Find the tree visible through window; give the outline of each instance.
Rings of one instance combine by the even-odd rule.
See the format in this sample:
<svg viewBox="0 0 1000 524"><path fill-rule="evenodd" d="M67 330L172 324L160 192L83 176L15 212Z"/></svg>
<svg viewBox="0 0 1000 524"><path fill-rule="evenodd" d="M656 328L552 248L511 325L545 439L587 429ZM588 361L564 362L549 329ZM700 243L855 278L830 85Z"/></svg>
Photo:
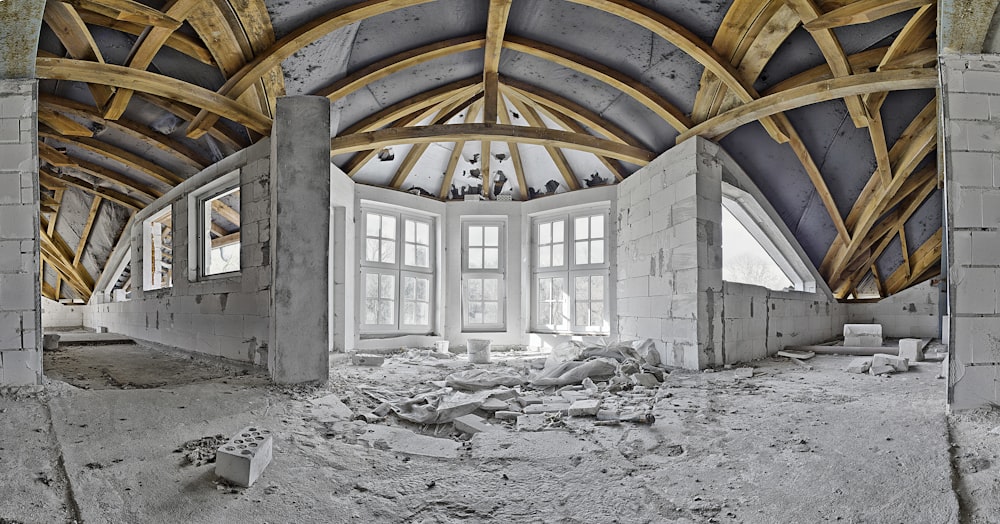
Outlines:
<svg viewBox="0 0 1000 524"><path fill-rule="evenodd" d="M777 290L787 289L793 286L791 281L761 245L728 209L723 205L723 219L722 223L723 241L723 279L728 281L756 285Z"/></svg>

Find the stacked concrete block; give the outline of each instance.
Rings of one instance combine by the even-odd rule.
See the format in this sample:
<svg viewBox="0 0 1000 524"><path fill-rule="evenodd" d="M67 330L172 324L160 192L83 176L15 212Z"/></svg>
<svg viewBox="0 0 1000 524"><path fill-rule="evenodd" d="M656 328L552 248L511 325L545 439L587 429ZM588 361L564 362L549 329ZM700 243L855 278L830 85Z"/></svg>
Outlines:
<svg viewBox="0 0 1000 524"><path fill-rule="evenodd" d="M39 201L37 173L38 167L36 136L37 86L35 80L0 80L0 371L0 385L37 385L41 379L41 309L39 283L38 205Z"/></svg>
<svg viewBox="0 0 1000 524"><path fill-rule="evenodd" d="M953 409L965 409L1000 402L1000 391L995 387L1000 361L1000 316L997 279L1000 263L1000 176L996 167L1000 144L995 138L1000 130L1000 56L946 54L939 59L943 84L941 92L945 125L941 127L946 179L948 237L952 243L948 247L949 329L951 352L951 371L949 379L949 398Z"/></svg>
<svg viewBox="0 0 1000 524"><path fill-rule="evenodd" d="M245 427L234 435L224 444L217 449L215 474L234 484L245 487L251 486L259 477L272 459L272 439L270 431L254 427Z"/></svg>

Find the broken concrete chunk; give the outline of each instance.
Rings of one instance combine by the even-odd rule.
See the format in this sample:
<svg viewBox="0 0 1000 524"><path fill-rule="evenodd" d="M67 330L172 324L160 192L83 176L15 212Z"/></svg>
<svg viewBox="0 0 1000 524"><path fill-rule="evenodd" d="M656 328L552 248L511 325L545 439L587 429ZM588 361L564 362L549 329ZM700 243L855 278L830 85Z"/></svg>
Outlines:
<svg viewBox="0 0 1000 524"><path fill-rule="evenodd" d="M587 399L583 400L579 400L570 405L569 410L569 416L596 416L600 409L601 401L596 399Z"/></svg>
<svg viewBox="0 0 1000 524"><path fill-rule="evenodd" d="M576 391L563 391L559 393L563 399L567 402L572 403L580 400L584 400L590 398L590 395L584 392Z"/></svg>
<svg viewBox="0 0 1000 524"><path fill-rule="evenodd" d="M493 416L499 420L517 420L522 413L515 411L511 411L503 410L494 412Z"/></svg>
<svg viewBox="0 0 1000 524"><path fill-rule="evenodd" d="M361 354L356 353L351 355L352 364L359 366L370 366L375 367L382 366L385 360L385 357L379 355Z"/></svg>
<svg viewBox="0 0 1000 524"><path fill-rule="evenodd" d="M883 342L882 327L880 324L845 324L843 333L844 335L844 346L849 347L881 347Z"/></svg>
<svg viewBox="0 0 1000 524"><path fill-rule="evenodd" d="M620 415L619 412L611 410L602 410L597 411L596 417L598 420L605 421L616 421L620 419Z"/></svg>
<svg viewBox="0 0 1000 524"><path fill-rule="evenodd" d="M517 400L522 406L526 406L536 404L540 404L544 402L540 397L534 396L520 396Z"/></svg>
<svg viewBox="0 0 1000 524"><path fill-rule="evenodd" d="M801 360L807 360L813 358L815 355L815 353L811 351L789 350L782 350L777 352L777 356L789 358L793 358Z"/></svg>
<svg viewBox="0 0 1000 524"><path fill-rule="evenodd" d="M744 367L736 369L734 374L736 378L744 379L753 378L754 369L751 367Z"/></svg>
<svg viewBox="0 0 1000 524"><path fill-rule="evenodd" d="M904 372L908 370L909 361L905 358L888 354L875 354L873 357L872 366L883 366L887 365L893 367L896 372Z"/></svg>
<svg viewBox="0 0 1000 524"><path fill-rule="evenodd" d="M527 431L532 432L544 430L549 419L543 414L528 414L524 415L517 416L517 427L518 431Z"/></svg>
<svg viewBox="0 0 1000 524"><path fill-rule="evenodd" d="M631 375L631 379L635 384L647 387L657 387L660 385L660 381L656 377L656 376L650 373L636 373Z"/></svg>
<svg viewBox="0 0 1000 524"><path fill-rule="evenodd" d="M869 373L874 376L889 374L896 372L896 370L893 366L881 364L877 365L873 364L869 370Z"/></svg>
<svg viewBox="0 0 1000 524"><path fill-rule="evenodd" d="M245 427L234 435L224 444L218 448L216 455L216 474L234 484L245 487L251 486L262 473L272 459L272 438L269 431L255 427Z"/></svg>
<svg viewBox="0 0 1000 524"><path fill-rule="evenodd" d="M455 429L463 433L474 434L494 430L494 427L486 423L484 419L473 414L469 414L456 418L454 421L454 425Z"/></svg>
<svg viewBox="0 0 1000 524"><path fill-rule="evenodd" d="M848 373L861 374L868 372L871 367L872 363L872 359L868 358L858 358L853 360L849 365L846 370Z"/></svg>
<svg viewBox="0 0 1000 524"><path fill-rule="evenodd" d="M920 362L924 360L923 343L922 339L907 338L899 340L899 357L905 358L912 362Z"/></svg>
<svg viewBox="0 0 1000 524"><path fill-rule="evenodd" d="M508 409L508 402L495 398L489 398L482 403L479 407L484 411L493 412Z"/></svg>
<svg viewBox="0 0 1000 524"><path fill-rule="evenodd" d="M406 429L381 425L366 425L361 431L357 439L376 449L383 448L399 453L438 458L457 458L461 443L448 439L421 435Z"/></svg>
<svg viewBox="0 0 1000 524"><path fill-rule="evenodd" d="M570 405L569 403L544 403L542 404L533 404L526 406L523 410L525 414L563 413L567 415Z"/></svg>
<svg viewBox="0 0 1000 524"><path fill-rule="evenodd" d="M60 334L43 334L43 350L48 351L55 351L59 349L60 338Z"/></svg>

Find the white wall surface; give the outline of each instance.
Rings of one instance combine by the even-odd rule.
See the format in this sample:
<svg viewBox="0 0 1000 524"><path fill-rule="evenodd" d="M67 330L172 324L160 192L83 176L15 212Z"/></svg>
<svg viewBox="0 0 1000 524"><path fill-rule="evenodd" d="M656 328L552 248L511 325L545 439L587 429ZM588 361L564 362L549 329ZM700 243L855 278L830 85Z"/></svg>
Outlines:
<svg viewBox="0 0 1000 524"><path fill-rule="evenodd" d="M86 306L82 305L70 305L64 304L42 297L42 326L44 330L63 328L83 328L83 313Z"/></svg>

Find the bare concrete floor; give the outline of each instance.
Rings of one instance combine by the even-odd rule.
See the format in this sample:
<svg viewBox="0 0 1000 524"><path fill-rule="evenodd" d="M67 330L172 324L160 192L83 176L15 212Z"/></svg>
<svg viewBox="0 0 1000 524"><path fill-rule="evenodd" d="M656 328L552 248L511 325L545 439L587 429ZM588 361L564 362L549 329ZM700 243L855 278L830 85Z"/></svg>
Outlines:
<svg viewBox="0 0 1000 524"><path fill-rule="evenodd" d="M365 434L390 424L434 434L435 427L417 428L391 419L372 426L350 420L345 410L316 407L311 401L334 393L353 412L366 412L377 404L361 391L368 386L403 391L473 366L463 359L390 359L380 368L353 367L341 356L334 356L330 384L320 387L283 388L269 385L265 376L199 359L183 358L135 346L108 346L88 356L47 355L48 374L91 389L55 382L40 395L6 393L0 399L0 493L0 522L534 522L852 522L859 523L988 522L986 505L996 502L995 438L986 432L997 419L992 412L955 420L951 430L960 447L954 451L965 519L961 519L953 482L943 380L936 379L939 363L918 363L910 372L886 378L843 373L850 357L816 356L809 371L781 359L759 361L752 379L737 379L734 371L671 374L654 397L655 424L596 427L590 418L569 418L552 431L518 432L506 427L463 443L450 437L450 427L437 428L442 459L392 443L366 444ZM234 432L249 423L271 429L275 437L275 459L253 487L241 490L217 482L212 465L186 465L177 447L196 438ZM517 358L496 366L519 366Z"/></svg>

